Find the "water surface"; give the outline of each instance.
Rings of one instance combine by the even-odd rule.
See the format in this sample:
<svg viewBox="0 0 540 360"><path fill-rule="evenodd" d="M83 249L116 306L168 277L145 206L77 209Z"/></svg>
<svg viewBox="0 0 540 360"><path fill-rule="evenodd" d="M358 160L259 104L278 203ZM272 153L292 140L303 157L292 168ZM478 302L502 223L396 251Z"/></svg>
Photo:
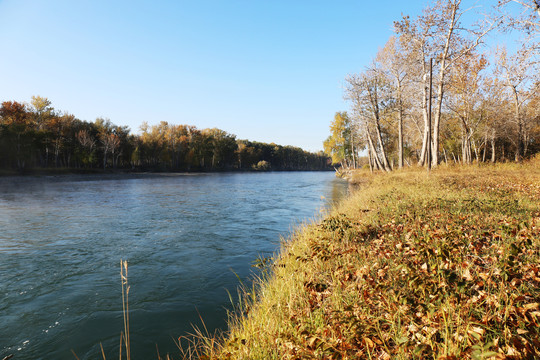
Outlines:
<svg viewBox="0 0 540 360"><path fill-rule="evenodd" d="M108 358L116 358L122 322L120 259L129 260L132 359L156 359L156 344L162 353L178 354L173 340L192 330L192 324L200 324L199 313L209 330L225 327L226 309L231 307L228 292L235 294L240 279L249 278L254 260L260 256L269 256L278 249L281 236L287 236L294 225L313 218L330 202L338 200L347 192L347 184L329 172L233 173L227 174L114 176L107 179L91 176L0 178L0 359L12 353L15 359L74 359L71 349L82 359L99 359L99 342L103 344Z"/></svg>

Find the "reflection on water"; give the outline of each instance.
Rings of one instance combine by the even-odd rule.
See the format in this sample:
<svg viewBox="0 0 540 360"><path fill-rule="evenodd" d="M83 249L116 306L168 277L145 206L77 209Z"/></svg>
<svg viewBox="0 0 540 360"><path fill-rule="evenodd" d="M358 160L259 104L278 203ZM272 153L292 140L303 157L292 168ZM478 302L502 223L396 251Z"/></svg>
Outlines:
<svg viewBox="0 0 540 360"><path fill-rule="evenodd" d="M103 179L90 176L81 177L1 178L0 184L0 358L13 353L16 359L73 359L70 348L82 359L98 358L100 341L110 358L116 355L122 323L119 259L127 259L129 263L132 353L135 359L156 358L156 343L162 353L177 353L173 340L191 330L193 324L200 324L199 312L209 329L224 328L225 310L230 305L227 291L235 293L239 278L246 279L253 270L250 265L259 256L269 256L278 248L280 236L286 236L293 225L312 218L330 202L338 200L347 193L347 184L335 178L333 173L292 173L205 174L201 175L144 175Z"/></svg>

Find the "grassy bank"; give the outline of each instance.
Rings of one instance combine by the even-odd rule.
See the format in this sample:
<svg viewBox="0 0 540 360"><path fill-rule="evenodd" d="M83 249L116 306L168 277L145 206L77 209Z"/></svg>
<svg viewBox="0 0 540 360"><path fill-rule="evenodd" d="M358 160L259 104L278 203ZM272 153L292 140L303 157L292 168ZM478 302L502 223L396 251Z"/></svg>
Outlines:
<svg viewBox="0 0 540 360"><path fill-rule="evenodd" d="M504 165L489 167L439 168L428 175L424 169L374 175L359 172L355 178L362 183L360 189L319 224L308 225L297 231L254 289L247 290L236 314L230 318L231 334L220 344L208 339L203 347L208 359L302 359L309 358L332 359L465 359L540 358L540 161L523 165Z"/></svg>

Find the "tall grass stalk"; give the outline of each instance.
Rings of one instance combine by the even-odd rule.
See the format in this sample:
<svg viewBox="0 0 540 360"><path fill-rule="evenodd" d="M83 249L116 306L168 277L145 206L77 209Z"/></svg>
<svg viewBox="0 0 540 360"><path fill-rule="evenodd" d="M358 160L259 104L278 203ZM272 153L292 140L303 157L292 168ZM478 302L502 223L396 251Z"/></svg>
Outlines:
<svg viewBox="0 0 540 360"><path fill-rule="evenodd" d="M101 355L102 353L103 360L107 360L106 359L105 353L103 348L102 343L100 343Z"/></svg>
<svg viewBox="0 0 540 360"><path fill-rule="evenodd" d="M121 270L121 274L122 294L123 316L124 329L123 336L123 341L125 348L126 356L126 360L131 360L130 343L130 336L129 329L130 331L129 314L129 292L130 288L128 282L128 265L127 261L120 260ZM122 359L122 335L121 333L120 349L120 353L119 358Z"/></svg>

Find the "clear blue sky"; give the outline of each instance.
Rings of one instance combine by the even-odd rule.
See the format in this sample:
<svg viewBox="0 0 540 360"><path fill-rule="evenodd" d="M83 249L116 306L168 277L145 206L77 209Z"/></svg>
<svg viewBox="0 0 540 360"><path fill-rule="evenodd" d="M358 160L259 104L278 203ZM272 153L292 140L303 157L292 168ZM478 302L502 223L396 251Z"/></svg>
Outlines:
<svg viewBox="0 0 540 360"><path fill-rule="evenodd" d="M428 1L394 1L232 0L155 1L71 0L0 0L0 101L13 100L29 103L32 95L47 96L57 110L68 111L83 120L93 121L98 117L110 118L116 125L128 125L135 134L144 120L153 125L163 121L176 124L190 124L200 128L217 127L244 139L298 146L311 151L321 150L335 112L348 109L341 91L346 74L363 70L392 33L392 23L404 14L417 15Z"/></svg>

